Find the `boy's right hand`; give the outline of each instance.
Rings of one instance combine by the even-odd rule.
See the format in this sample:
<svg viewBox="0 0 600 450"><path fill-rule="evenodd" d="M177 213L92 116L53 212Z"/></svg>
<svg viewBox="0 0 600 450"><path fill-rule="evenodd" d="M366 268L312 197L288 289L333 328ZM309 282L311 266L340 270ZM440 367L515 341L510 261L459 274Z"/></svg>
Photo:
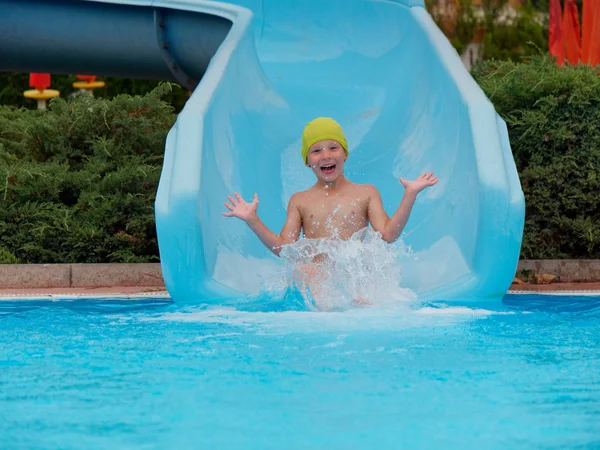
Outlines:
<svg viewBox="0 0 600 450"><path fill-rule="evenodd" d="M248 203L236 192L233 197L229 196L227 197L229 201L224 203L225 207L231 211L229 212L223 212L222 214L227 217L236 217L247 222L256 218L257 218L258 197L255 193L252 203Z"/></svg>

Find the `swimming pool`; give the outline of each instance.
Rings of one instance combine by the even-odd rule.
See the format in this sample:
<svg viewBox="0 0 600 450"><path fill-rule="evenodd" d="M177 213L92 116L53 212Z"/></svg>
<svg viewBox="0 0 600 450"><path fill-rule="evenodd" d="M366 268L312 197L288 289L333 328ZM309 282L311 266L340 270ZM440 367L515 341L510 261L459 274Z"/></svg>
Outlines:
<svg viewBox="0 0 600 450"><path fill-rule="evenodd" d="M232 301L219 306L204 304L186 307L158 299L42 302L38 301L0 302L0 433L2 449L161 448L243 449L500 448L599 448L600 440L600 297L508 295L503 302L462 305L429 304L392 309L365 308L341 312L312 312L270 303Z"/></svg>

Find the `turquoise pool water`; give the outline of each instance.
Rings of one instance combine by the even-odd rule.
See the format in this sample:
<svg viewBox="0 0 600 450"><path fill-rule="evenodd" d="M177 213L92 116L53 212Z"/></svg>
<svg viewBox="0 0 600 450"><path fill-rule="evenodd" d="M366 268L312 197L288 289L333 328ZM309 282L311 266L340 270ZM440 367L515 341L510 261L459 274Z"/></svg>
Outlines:
<svg viewBox="0 0 600 450"><path fill-rule="evenodd" d="M284 449L374 449L428 448L463 449L600 448L600 297L510 295L501 303L483 303L464 306L437 304L415 305L392 309L368 308L332 313L306 311L297 305L233 301L221 306L203 304L186 307L156 299L134 301L0 302L0 448L5 449Z"/></svg>

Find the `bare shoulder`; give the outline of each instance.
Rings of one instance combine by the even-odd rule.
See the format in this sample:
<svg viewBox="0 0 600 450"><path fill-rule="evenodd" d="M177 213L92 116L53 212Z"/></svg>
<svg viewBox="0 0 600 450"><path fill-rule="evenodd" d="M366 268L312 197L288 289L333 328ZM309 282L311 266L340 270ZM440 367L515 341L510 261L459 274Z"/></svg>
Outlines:
<svg viewBox="0 0 600 450"><path fill-rule="evenodd" d="M359 193L368 198L373 198L373 197L377 198L380 197L379 191L378 190L374 185L370 184L357 184L353 183L352 189Z"/></svg>
<svg viewBox="0 0 600 450"><path fill-rule="evenodd" d="M292 206L297 208L301 207L307 203L309 201L310 197L310 190L306 190L304 191L300 191L293 194L290 198L289 202L289 206L292 207Z"/></svg>

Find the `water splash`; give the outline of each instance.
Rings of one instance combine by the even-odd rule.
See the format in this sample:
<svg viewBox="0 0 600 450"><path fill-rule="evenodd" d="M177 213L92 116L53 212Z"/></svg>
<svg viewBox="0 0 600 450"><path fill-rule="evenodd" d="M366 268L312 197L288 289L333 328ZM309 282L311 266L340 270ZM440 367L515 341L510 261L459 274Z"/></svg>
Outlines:
<svg viewBox="0 0 600 450"><path fill-rule="evenodd" d="M287 288L286 295L299 299L311 310L338 311L361 307L407 305L417 299L416 294L409 289L401 287L402 272L401 257L408 256L409 250L401 240L391 245L382 240L380 235L368 227L357 232L348 240L334 239L302 239L283 248L280 254L282 265L282 272L280 276ZM275 283L271 283L267 288L268 294L273 295Z"/></svg>

